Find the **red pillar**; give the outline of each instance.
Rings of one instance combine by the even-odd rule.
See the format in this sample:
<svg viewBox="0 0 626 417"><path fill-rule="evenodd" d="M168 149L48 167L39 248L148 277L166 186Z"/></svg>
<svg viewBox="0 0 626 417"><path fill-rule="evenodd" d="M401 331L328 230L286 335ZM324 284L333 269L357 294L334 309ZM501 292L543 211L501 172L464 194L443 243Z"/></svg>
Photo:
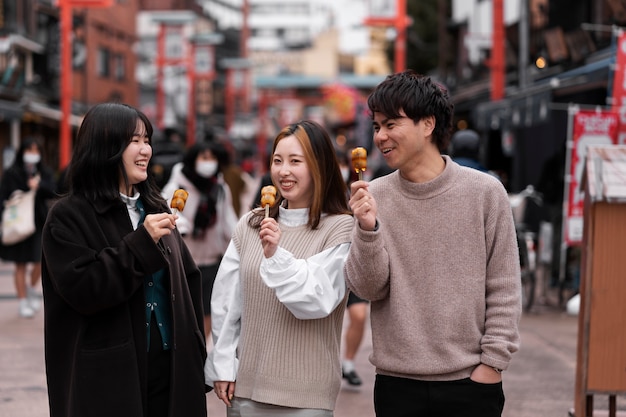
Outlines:
<svg viewBox="0 0 626 417"><path fill-rule="evenodd" d="M229 132L234 122L235 106L235 96L234 75L234 68L226 68L225 103L225 127L227 132Z"/></svg>
<svg viewBox="0 0 626 417"><path fill-rule="evenodd" d="M503 0L493 0L493 22L491 68L491 100L495 101L503 99L505 94L505 46L504 19Z"/></svg>
<svg viewBox="0 0 626 417"><path fill-rule="evenodd" d="M195 143L196 119L195 90L196 77L195 74L195 60L196 48L194 43L190 41L189 46L188 69L188 79L189 87L188 102L187 125L186 145L190 146Z"/></svg>
<svg viewBox="0 0 626 417"><path fill-rule="evenodd" d="M159 30L157 40L157 51L156 64L157 68L156 95L156 125L162 130L164 126L164 111L165 101L163 83L163 70L165 58L165 42L166 32L165 24L161 22L159 26Z"/></svg>
<svg viewBox="0 0 626 417"><path fill-rule="evenodd" d="M61 169L65 168L68 164L70 160L71 150L71 129L70 124L72 93L72 64L71 60L72 50L71 36L72 24L72 6L69 1L59 0L60 14L61 42L61 63L60 96L61 118L59 145L59 165Z"/></svg>
<svg viewBox="0 0 626 417"><path fill-rule="evenodd" d="M407 5L406 0L396 0L396 15L392 17L370 17L365 19L364 24L372 26L393 26L396 31L396 39L394 43L394 68L395 72L400 72L406 70L406 47L407 35L406 30L411 21L407 14Z"/></svg>
<svg viewBox="0 0 626 417"><path fill-rule="evenodd" d="M71 128L70 124L71 110L71 105L73 97L72 80L73 67L72 66L72 50L71 35L72 29L73 7L110 7L112 4L112 0L58 0L60 20L61 61L60 76L60 104L61 112L59 146L59 168L63 169L68 165L71 157Z"/></svg>
<svg viewBox="0 0 626 417"><path fill-rule="evenodd" d="M397 6L395 27L397 34L394 51L395 55L395 72L403 72L406 68L406 51L407 29L406 0L397 0Z"/></svg>
<svg viewBox="0 0 626 417"><path fill-rule="evenodd" d="M242 12L243 16L243 21L240 46L240 56L246 60L248 57L248 39L250 35L249 22L249 0L243 0ZM250 112L250 96L251 68L244 68L242 75L243 79L242 94L242 110L245 114Z"/></svg>

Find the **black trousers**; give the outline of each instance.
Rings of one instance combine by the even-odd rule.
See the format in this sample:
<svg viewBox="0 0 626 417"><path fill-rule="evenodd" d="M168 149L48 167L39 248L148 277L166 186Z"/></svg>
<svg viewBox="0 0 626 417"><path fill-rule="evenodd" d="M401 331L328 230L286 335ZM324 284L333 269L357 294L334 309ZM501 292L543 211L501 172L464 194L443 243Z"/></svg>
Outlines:
<svg viewBox="0 0 626 417"><path fill-rule="evenodd" d="M505 400L501 382L494 384L483 384L475 382L468 378L455 381L423 381L380 375L376 375L374 391L374 404L377 417L500 417L503 409Z"/></svg>
<svg viewBox="0 0 626 417"><path fill-rule="evenodd" d="M168 417L170 397L170 372L171 359L170 350L163 350L162 344L162 340L154 314L151 319L150 330L150 345L148 353L148 394L147 399L148 417Z"/></svg>

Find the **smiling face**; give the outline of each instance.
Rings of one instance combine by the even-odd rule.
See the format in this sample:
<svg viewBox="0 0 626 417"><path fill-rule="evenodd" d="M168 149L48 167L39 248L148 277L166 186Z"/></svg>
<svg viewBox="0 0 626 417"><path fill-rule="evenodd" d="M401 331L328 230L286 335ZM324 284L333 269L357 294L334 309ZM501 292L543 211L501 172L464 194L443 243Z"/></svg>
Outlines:
<svg viewBox="0 0 626 417"><path fill-rule="evenodd" d="M152 155L152 151L151 142L147 135L145 126L143 122L138 120L134 134L122 155L123 166L131 189L126 189L123 177L120 180L120 192L129 196L134 194L132 186L137 184L146 180L148 176L148 164Z"/></svg>
<svg viewBox="0 0 626 417"><path fill-rule="evenodd" d="M426 156L435 153L437 156L439 153L435 145L432 143L431 138L434 126L434 119L430 117L425 118L416 123L405 115L404 111L400 111L400 117L394 119L390 118L379 112L375 112L373 121L374 133L374 142L382 154L389 167L393 169L399 169L401 172L413 170L418 163Z"/></svg>
<svg viewBox="0 0 626 417"><path fill-rule="evenodd" d="M300 143L294 135L290 135L280 140L277 144L272 158L271 173L273 183L279 188L280 193L287 202L287 208L292 209L310 207L313 195L313 180Z"/></svg>

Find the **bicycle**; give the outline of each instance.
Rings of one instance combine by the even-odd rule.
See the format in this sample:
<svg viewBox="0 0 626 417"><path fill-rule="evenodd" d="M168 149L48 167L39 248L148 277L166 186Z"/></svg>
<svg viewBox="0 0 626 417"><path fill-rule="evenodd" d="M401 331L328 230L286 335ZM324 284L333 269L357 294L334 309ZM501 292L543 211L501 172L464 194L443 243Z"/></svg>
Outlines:
<svg viewBox="0 0 626 417"><path fill-rule="evenodd" d="M524 190L516 194L509 194L509 198L515 223L519 253L521 274L522 294L522 306L524 311L527 312L531 309L535 300L535 296L537 281L537 269L538 265L537 255L539 222L541 221L541 211L543 207L543 199L542 194L536 191L532 185L528 185Z"/></svg>

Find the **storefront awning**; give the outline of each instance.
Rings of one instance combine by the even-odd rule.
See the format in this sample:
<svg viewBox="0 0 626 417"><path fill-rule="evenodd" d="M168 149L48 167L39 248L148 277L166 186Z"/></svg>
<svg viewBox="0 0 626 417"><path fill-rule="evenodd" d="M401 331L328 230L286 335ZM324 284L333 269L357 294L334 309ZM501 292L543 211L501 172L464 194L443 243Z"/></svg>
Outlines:
<svg viewBox="0 0 626 417"><path fill-rule="evenodd" d="M0 53L4 54L10 51L12 47L17 47L33 53L42 53L44 50L44 46L38 43L28 39L20 35L13 34L4 37L0 37Z"/></svg>
<svg viewBox="0 0 626 417"><path fill-rule="evenodd" d="M62 112L58 109L48 106L44 104L35 102L27 103L25 110L33 113L44 118L55 121L60 122L62 118ZM75 115L70 115L70 125L77 127L81 125L83 117Z"/></svg>
<svg viewBox="0 0 626 417"><path fill-rule="evenodd" d="M0 121L16 119L19 120L22 118L23 111L21 107L19 102L15 102L3 100L0 100Z"/></svg>

